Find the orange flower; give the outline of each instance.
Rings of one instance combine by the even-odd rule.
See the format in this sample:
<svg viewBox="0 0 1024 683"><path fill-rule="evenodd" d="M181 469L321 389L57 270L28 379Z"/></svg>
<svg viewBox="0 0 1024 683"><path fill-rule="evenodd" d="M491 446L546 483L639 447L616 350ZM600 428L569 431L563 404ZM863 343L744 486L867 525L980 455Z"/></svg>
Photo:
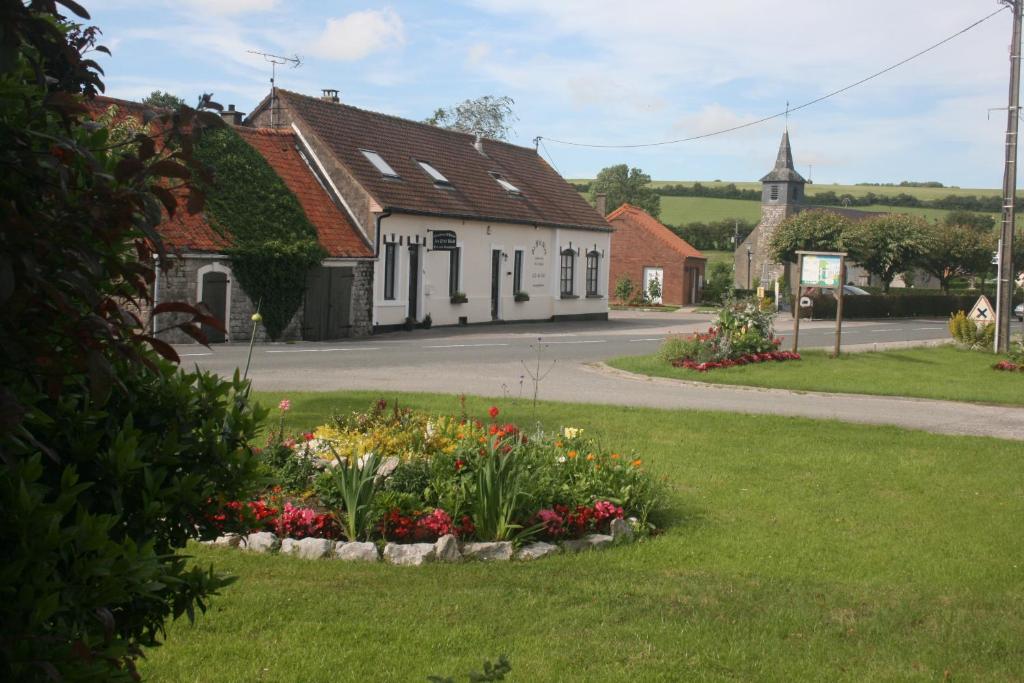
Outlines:
<svg viewBox="0 0 1024 683"><path fill-rule="evenodd" d="M484 437L482 436L478 438L478 442L482 444L487 443L487 439Z"/></svg>
<svg viewBox="0 0 1024 683"><path fill-rule="evenodd" d="M556 441L555 443L556 447L561 448L563 445L561 441Z"/></svg>
<svg viewBox="0 0 1024 683"><path fill-rule="evenodd" d="M638 458L631 462L631 465L636 468L639 468L642 464L642 460Z"/></svg>
<svg viewBox="0 0 1024 683"><path fill-rule="evenodd" d="M595 457L593 453L588 453L586 457L586 460L588 461L592 461L596 458Z"/></svg>
<svg viewBox="0 0 1024 683"><path fill-rule="evenodd" d="M616 460L620 459L620 454L616 453L612 453L610 456L611 459Z"/></svg>
<svg viewBox="0 0 1024 683"><path fill-rule="evenodd" d="M570 450L567 454L567 458L573 459L577 457L578 453L574 450Z"/></svg>

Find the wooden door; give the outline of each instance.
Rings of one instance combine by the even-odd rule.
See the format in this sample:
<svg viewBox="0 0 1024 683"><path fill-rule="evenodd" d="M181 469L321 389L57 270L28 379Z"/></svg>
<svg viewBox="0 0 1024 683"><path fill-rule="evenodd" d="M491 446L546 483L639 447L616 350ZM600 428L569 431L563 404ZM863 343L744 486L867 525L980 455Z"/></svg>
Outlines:
<svg viewBox="0 0 1024 683"><path fill-rule="evenodd" d="M352 268L342 267L315 267L309 272L305 294L303 324L303 339L311 341L318 341L344 338L350 335L351 323L351 296L354 273Z"/></svg>
<svg viewBox="0 0 1024 683"><path fill-rule="evenodd" d="M202 303L206 305L212 315L227 326L228 315L227 306L227 293L228 281L226 273L220 272L207 272L202 275ZM207 325L202 325L202 331L206 336L209 343L223 343L226 339L225 333Z"/></svg>

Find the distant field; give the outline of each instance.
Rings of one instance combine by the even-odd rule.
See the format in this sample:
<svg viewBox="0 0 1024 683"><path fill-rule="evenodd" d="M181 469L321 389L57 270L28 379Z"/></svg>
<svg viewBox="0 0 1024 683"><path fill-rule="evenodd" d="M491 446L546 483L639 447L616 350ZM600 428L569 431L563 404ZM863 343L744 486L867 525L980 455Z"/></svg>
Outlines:
<svg viewBox="0 0 1024 683"><path fill-rule="evenodd" d="M870 192L879 195L897 195L903 193L918 197L923 200L930 200L943 198L950 195L963 196L1000 196L1001 190L997 188L931 188L849 185L818 183L806 185L806 194L813 194L820 192L832 191L839 195L844 194L850 194L854 196L862 196ZM658 187L677 184L692 185L695 181L683 180L669 180L665 181L653 181L650 185ZM762 186L760 182L733 182L738 188L760 190ZM718 187L727 185L732 181L696 181L707 187ZM577 180L572 182L590 182L587 180Z"/></svg>
<svg viewBox="0 0 1024 683"><path fill-rule="evenodd" d="M664 223L676 225L694 222L707 222L737 218L757 223L760 219L761 204L755 201L696 197L670 197L662 196L661 201L661 219ZM889 207L881 205L871 205L863 207L851 207L862 211L905 213L921 216L929 220L940 220L949 212L938 209L899 207Z"/></svg>
<svg viewBox="0 0 1024 683"><path fill-rule="evenodd" d="M760 219L761 205L758 201L699 197L676 197L662 196L661 201L661 221L667 224L674 225L696 222L710 222L729 219L739 219L757 223ZM941 220L949 212L945 210L911 207L893 207L882 205L870 205L866 206L850 207L861 211L880 212L905 213L924 217L928 220ZM590 199L586 193L582 193L585 199ZM656 182L652 184L665 184Z"/></svg>
<svg viewBox="0 0 1024 683"><path fill-rule="evenodd" d="M731 268L733 266L734 258L733 252L727 251L720 251L704 250L700 252L707 258L707 270L709 274L711 265L717 262L722 262L726 264Z"/></svg>

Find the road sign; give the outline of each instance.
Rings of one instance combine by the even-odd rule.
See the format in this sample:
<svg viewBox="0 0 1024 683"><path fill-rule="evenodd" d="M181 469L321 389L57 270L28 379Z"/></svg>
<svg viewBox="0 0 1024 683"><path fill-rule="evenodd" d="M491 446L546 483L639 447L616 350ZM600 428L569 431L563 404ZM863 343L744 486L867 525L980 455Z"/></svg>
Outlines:
<svg viewBox="0 0 1024 683"><path fill-rule="evenodd" d="M985 295L981 295L967 317L979 324L983 324L995 322L996 314L995 310Z"/></svg>
<svg viewBox="0 0 1024 683"><path fill-rule="evenodd" d="M801 308L810 308L813 306L813 302L811 298L807 296L804 296L800 298L799 304Z"/></svg>
<svg viewBox="0 0 1024 683"><path fill-rule="evenodd" d="M994 251L992 256L991 263L993 265L999 265L999 253L998 251Z"/></svg>

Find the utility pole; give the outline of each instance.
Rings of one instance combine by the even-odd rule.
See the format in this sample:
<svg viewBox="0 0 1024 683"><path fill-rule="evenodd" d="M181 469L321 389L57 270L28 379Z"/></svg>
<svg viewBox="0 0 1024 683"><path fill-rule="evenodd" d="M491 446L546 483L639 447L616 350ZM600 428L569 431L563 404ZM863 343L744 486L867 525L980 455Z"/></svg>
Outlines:
<svg viewBox="0 0 1024 683"><path fill-rule="evenodd" d="M1015 210L1017 175L1016 169L1017 157L1017 140L1019 116L1019 103L1022 9L1023 0L999 0L1002 4L1010 6L1013 12L1012 40L1010 47L1010 77L1005 150L1001 239L998 255L1000 268L997 284L997 311L996 346L997 352L1005 352L1009 349L1013 286L1015 282L1015 269L1012 263L1012 249L1015 227Z"/></svg>

